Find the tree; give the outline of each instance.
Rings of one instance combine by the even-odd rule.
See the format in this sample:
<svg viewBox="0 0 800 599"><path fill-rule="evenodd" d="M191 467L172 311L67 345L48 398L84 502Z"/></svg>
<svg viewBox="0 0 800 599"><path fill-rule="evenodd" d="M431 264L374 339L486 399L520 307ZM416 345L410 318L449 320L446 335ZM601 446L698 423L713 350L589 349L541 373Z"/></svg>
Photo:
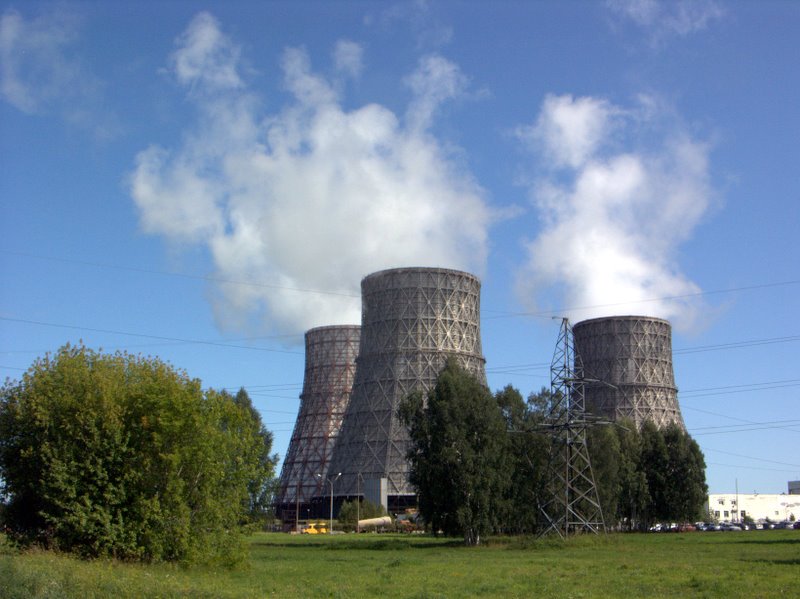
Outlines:
<svg viewBox="0 0 800 599"><path fill-rule="evenodd" d="M688 522L700 517L708 494L708 490L705 479L705 464L704 457L697 443L692 439L690 435L675 425L670 425L662 431L668 455L667 475L669 482L667 497L671 519L683 522Z"/></svg>
<svg viewBox="0 0 800 599"><path fill-rule="evenodd" d="M642 516L643 524L648 526L654 522L667 520L671 519L669 504L669 487L670 481L668 476L669 456L662 432L650 421L646 421L641 428L641 451L640 466L646 479L648 494L650 499Z"/></svg>
<svg viewBox="0 0 800 599"><path fill-rule="evenodd" d="M13 540L22 545L38 544L87 556L111 556L124 559L231 562L243 557L243 546L237 531L248 502L248 485L269 473L255 458L264 454L264 439L251 412L224 393L201 390L200 382L156 359L118 353L106 356L81 346L65 346L54 355L36 360L19 382L7 382L0 392L0 474L8 501L3 523Z"/></svg>
<svg viewBox="0 0 800 599"><path fill-rule="evenodd" d="M624 419L616 424L615 430L619 445L619 495L616 519L631 531L640 528L640 520L645 513L650 500L647 484L647 479L641 464L641 438L632 420Z"/></svg>
<svg viewBox="0 0 800 599"><path fill-rule="evenodd" d="M345 530L356 530L357 518L362 520L366 519L375 518L388 515L384 507L365 499L361 501L360 506L356 503L358 500L344 502L339 510L338 521Z"/></svg>
<svg viewBox="0 0 800 599"><path fill-rule="evenodd" d="M538 509L546 481L550 438L542 428L544 418L549 407L550 395L549 389L544 388L537 394L531 394L526 403L517 389L509 385L495 394L495 399L504 417L508 438L506 463L510 471L510 483L506 491L500 517L501 529L507 533L522 534L535 532L539 522Z"/></svg>
<svg viewBox="0 0 800 599"><path fill-rule="evenodd" d="M408 456L411 463L410 478L418 493L420 514L436 531L441 530L448 535L463 535L466 544L475 545L496 527L498 514L509 477L508 465L505 460L507 440L506 427L498 406L489 390L452 360L448 361L426 401L420 393L413 394L401 404L400 415L408 426L412 445Z"/></svg>
<svg viewBox="0 0 800 599"><path fill-rule="evenodd" d="M707 494L704 457L697 443L685 432L675 425L659 430L652 422L645 422L641 431L641 450L640 467L647 482L647 489L650 500L645 511L644 523L649 524L655 521L689 521L700 516Z"/></svg>
<svg viewBox="0 0 800 599"><path fill-rule="evenodd" d="M276 480L274 474L278 459L277 454L272 454L273 434L263 426L260 414L254 407L248 394L244 388L240 388L233 400L237 406L244 409L250 415L248 433L256 436L256 442L252 444L253 455L249 459L254 465L254 476L248 483L247 522L254 523L264 520L268 515L271 509L272 497Z"/></svg>
<svg viewBox="0 0 800 599"><path fill-rule="evenodd" d="M611 425L596 425L587 429L587 444L593 473L604 521L607 527L615 526L617 520L617 514L622 486L620 478L621 452L619 438Z"/></svg>

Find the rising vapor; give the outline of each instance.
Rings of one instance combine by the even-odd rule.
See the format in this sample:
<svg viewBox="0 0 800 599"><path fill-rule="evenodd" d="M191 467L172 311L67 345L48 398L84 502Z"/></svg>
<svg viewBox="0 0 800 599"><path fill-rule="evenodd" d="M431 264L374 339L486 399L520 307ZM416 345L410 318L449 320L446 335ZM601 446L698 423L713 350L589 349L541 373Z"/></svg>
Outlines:
<svg viewBox="0 0 800 599"><path fill-rule="evenodd" d="M538 296L540 308L544 302L567 307L566 313L573 319L625 314L643 314L671 319L677 328L690 328L698 316L700 288L682 273L675 258L679 245L690 237L710 205L713 196L709 181L708 146L689 137L664 108L649 98L641 98L637 106L628 110L593 97L547 96L535 124L518 129L518 136L540 157L541 176L531 182L531 196L542 224L539 234L527 244L528 259L518 287L529 303ZM543 297L542 290L557 289L560 295Z"/></svg>
<svg viewBox="0 0 800 599"><path fill-rule="evenodd" d="M196 126L185 134L183 144L174 150L152 145L139 153L128 183L144 230L178 243L201 244L209 249L220 279L252 282L258 285L218 284L212 298L217 321L226 328L242 327L256 316L266 329L294 333L322 324L358 323L360 319L359 282L364 275L383 268L402 266L442 266L481 271L485 262L489 213L479 186L430 132L438 107L463 92L467 81L456 65L437 55L425 57L406 80L413 97L402 119L385 107L374 103L347 112L340 99L341 80L328 80L315 73L304 50L287 48L282 59L283 82L292 100L277 113L263 114L261 100L248 90L239 68L239 47L221 31L218 21L207 13L200 13L177 40L170 62L170 71L199 111ZM344 39L333 49L337 77L357 77L362 69L362 48Z"/></svg>

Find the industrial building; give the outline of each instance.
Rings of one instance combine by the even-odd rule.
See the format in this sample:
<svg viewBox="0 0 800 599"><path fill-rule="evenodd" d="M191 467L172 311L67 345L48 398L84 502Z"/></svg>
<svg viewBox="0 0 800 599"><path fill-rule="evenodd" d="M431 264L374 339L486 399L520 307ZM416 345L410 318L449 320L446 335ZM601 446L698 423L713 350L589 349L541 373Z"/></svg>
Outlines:
<svg viewBox="0 0 800 599"><path fill-rule="evenodd" d="M280 477L275 501L276 515L286 523L309 517L319 517L322 510L312 504L312 499L324 495L331 457L341 426L342 420L349 401L355 373L360 336L360 326L330 326L311 329L305 333L305 371L299 411Z"/></svg>
<svg viewBox="0 0 800 599"><path fill-rule="evenodd" d="M769 520L774 522L785 521L793 521L800 518L800 496L787 494L768 494L723 493L719 494L709 494L708 498L707 511L710 519L720 522L739 523L747 516L757 522Z"/></svg>
<svg viewBox="0 0 800 599"><path fill-rule="evenodd" d="M384 505L393 512L416 503L415 491L409 481L409 463L406 457L410 444L407 428L399 419L397 411L400 402L414 391L427 392L434 384L447 359L453 358L485 384L486 380L480 333L480 281L470 273L440 268L398 268L370 274L362 280L362 316L360 348L352 394L330 464L330 472L342 473L333 490L337 503L360 496Z"/></svg>
<svg viewBox="0 0 800 599"><path fill-rule="evenodd" d="M440 268L396 268L370 274L362 280L362 325L319 327L306 332L306 367L300 409L279 481L275 502L277 515L285 522L326 515L332 502L337 512L342 501L365 497L395 513L416 503L416 493L409 481L409 435L397 412L400 402L412 392L429 392L448 358L453 358L485 385L486 380L480 333L480 279L466 272ZM683 428L672 366L671 329L668 321L644 316L617 316L583 321L573 325L575 357L581 361L585 380L586 412L613 421L629 417L639 427L648 420L661 427L674 423ZM728 499L723 513L733 513ZM759 514L770 510L752 507Z"/></svg>
<svg viewBox="0 0 800 599"><path fill-rule="evenodd" d="M672 361L671 324L665 320L642 316L613 316L582 321L573 326L575 353L581 360L586 381L584 389L586 412L613 421L628 418L640 428L645 421L652 421L659 429L673 423L686 430L678 403Z"/></svg>

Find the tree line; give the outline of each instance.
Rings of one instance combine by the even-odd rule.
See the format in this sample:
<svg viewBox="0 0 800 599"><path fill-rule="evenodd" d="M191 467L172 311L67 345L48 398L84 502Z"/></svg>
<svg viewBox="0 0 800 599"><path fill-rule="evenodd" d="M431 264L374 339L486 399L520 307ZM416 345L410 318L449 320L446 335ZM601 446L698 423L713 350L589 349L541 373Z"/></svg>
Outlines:
<svg viewBox="0 0 800 599"><path fill-rule="evenodd" d="M66 345L53 355L38 359L17 383L7 380L0 391L0 491L3 499L2 524L7 537L21 546L34 545L96 557L154 561L233 563L246 555L239 531L263 515L271 497L271 484L277 459L271 452L272 438L243 388L237 394L201 388L201 382L159 360L122 353L102 354L81 346Z"/></svg>
<svg viewBox="0 0 800 599"><path fill-rule="evenodd" d="M418 492L419 510L432 532L463 537L467 544L477 544L490 533L535 534L541 529L539 506L546 503L549 479L548 466L551 444L546 420L554 399L546 388L524 399L511 385L494 394L454 361L448 362L427 397L417 393L404 400L399 414L409 428L412 444L409 456L412 482ZM629 420L610 425L590 427L586 440L606 526L640 531L656 521L690 521L700 516L707 494L704 457L696 442L676 425L660 430L648 421L639 431Z"/></svg>

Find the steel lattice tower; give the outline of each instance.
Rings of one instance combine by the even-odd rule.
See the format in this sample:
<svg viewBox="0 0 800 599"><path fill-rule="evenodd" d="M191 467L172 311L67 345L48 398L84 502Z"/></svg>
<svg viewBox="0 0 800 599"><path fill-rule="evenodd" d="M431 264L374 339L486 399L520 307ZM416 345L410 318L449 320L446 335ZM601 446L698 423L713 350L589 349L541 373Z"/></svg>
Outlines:
<svg viewBox="0 0 800 599"><path fill-rule="evenodd" d="M325 480L317 474L327 475L331 455L339 434L343 416L349 402L355 374L355 365L359 346L360 326L327 326L310 329L305 335L305 372L299 412L281 473L275 502L277 515L285 521L294 521L297 508L305 511L313 497L324 493Z"/></svg>
<svg viewBox="0 0 800 599"><path fill-rule="evenodd" d="M352 395L331 464L331 471L344 473L336 485L336 496L353 498L363 490L363 480L386 478L389 503L394 506L415 502L415 491L409 482L409 463L406 456L410 445L408 430L398 417L397 411L400 401L416 390L425 393L433 386L448 357L453 357L469 372L486 384L480 334L480 281L473 275L460 271L437 268L399 268L374 273L362 279L362 326L361 343Z"/></svg>
<svg viewBox="0 0 800 599"><path fill-rule="evenodd" d="M587 379L585 394L587 410L594 415L614 421L629 417L639 429L645 421L652 421L659 429L673 423L685 429L678 402L672 363L671 328L669 321L643 316L617 316L583 321L574 325L575 350L580 354Z"/></svg>
<svg viewBox="0 0 800 599"><path fill-rule="evenodd" d="M602 511L591 465L586 439L587 422L585 416L583 371L580 356L576 354L570 325L566 317L562 322L559 338L551 365L551 391L553 404L545 424L552 435L546 501L540 506L541 534L555 532L563 537L579 532L591 532L596 534L605 531Z"/></svg>

